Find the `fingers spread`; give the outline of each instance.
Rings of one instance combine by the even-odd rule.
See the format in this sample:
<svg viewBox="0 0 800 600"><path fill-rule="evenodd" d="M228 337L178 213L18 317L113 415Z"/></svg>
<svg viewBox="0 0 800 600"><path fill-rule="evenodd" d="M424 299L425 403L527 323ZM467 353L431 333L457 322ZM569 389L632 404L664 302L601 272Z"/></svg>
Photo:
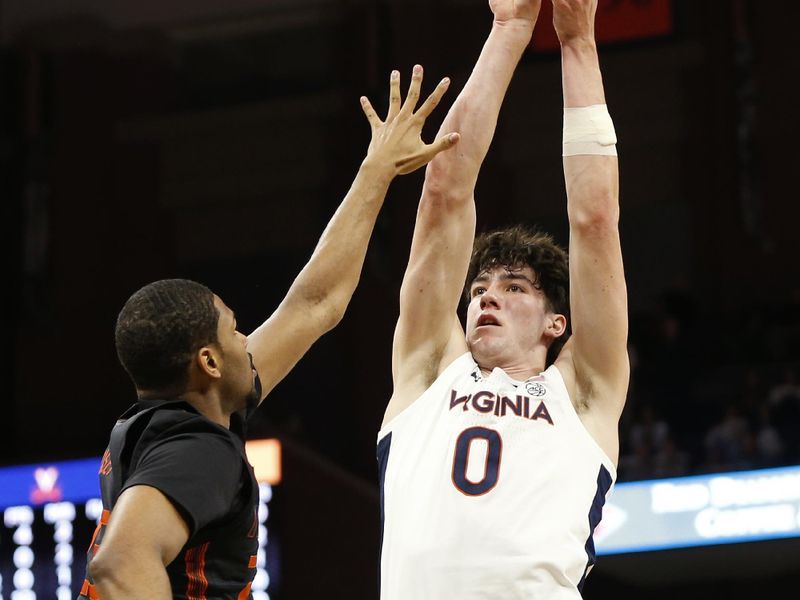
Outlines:
<svg viewBox="0 0 800 600"><path fill-rule="evenodd" d="M378 117L375 112L375 111L367 97L363 96L360 99L362 109L369 122L372 129L374 129L382 124L381 120Z"/></svg>
<svg viewBox="0 0 800 600"><path fill-rule="evenodd" d="M361 97L361 105L372 129L372 140L367 153L394 166L396 174L409 173L426 164L438 154L456 144L460 138L457 133L447 134L428 146L421 140L421 131L426 119L439 103L450 82L447 78L443 79L422 105L418 112L414 112L419 101L424 71L420 65L415 65L405 102L401 100L399 72L393 70L390 81L390 107L386 118L383 122L377 115L369 100L365 97Z"/></svg>
<svg viewBox="0 0 800 600"><path fill-rule="evenodd" d="M416 114L425 120L429 116L434 109L439 103L442 97L449 87L450 79L446 77L441 81L436 88L425 101Z"/></svg>

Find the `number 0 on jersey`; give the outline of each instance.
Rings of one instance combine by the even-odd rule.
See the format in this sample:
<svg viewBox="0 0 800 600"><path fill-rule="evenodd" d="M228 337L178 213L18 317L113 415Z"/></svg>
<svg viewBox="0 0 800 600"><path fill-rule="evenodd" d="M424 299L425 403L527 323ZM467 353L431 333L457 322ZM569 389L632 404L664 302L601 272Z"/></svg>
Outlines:
<svg viewBox="0 0 800 600"><path fill-rule="evenodd" d="M482 427L472 427L463 431L457 439L455 448L452 475L453 484L463 493L470 496L479 496L491 491L497 483L502 452L502 441L500 435L497 431ZM479 450L475 442L485 442L485 466L480 480L475 478L476 460L479 460L478 454Z"/></svg>

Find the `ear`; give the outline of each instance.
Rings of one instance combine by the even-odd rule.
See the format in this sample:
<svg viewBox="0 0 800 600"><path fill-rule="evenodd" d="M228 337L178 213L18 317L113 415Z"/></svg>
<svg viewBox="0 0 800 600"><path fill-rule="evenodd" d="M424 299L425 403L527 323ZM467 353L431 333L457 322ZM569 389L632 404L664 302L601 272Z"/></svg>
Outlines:
<svg viewBox="0 0 800 600"><path fill-rule="evenodd" d="M222 375L221 372L222 361L221 354L217 349L212 346L205 346L198 350L195 356L195 362L201 373L203 373L211 379L220 379Z"/></svg>
<svg viewBox="0 0 800 600"><path fill-rule="evenodd" d="M566 331L567 325L567 321L565 316L561 314L554 314L550 317L546 331L547 334L554 339L562 336Z"/></svg>

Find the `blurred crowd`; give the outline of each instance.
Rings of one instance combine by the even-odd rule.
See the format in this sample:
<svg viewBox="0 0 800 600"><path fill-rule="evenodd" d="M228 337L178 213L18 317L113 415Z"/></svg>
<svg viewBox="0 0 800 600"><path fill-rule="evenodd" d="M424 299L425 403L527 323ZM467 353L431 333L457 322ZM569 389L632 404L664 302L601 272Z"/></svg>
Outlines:
<svg viewBox="0 0 800 600"><path fill-rule="evenodd" d="M621 426L619 476L621 481L800 464L800 288L780 301L767 304L754 303L745 311L722 310L704 315L693 306L688 295L677 291L665 294L657 310L632 316L630 349L632 372L628 402Z"/></svg>

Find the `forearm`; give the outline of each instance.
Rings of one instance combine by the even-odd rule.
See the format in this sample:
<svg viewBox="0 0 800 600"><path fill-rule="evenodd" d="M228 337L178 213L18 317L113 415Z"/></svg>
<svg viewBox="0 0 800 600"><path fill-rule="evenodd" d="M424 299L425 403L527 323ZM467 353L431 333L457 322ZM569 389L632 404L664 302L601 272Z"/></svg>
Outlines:
<svg viewBox="0 0 800 600"><path fill-rule="evenodd" d="M465 86L454 103L441 126L440 132L457 131L461 134L461 140L457 148L452 152L437 156L429 165L426 174L427 186L439 188L444 187L450 191L463 190L459 196L470 196L476 182L479 170L493 138L500 109L515 69L530 41L533 24L502 24L494 23L479 58Z"/></svg>
<svg viewBox="0 0 800 600"><path fill-rule="evenodd" d="M570 221L573 226L587 225L594 228L601 222L610 227L615 227L618 219L618 169L616 156L583 154L564 157L564 168ZM580 38L562 44L562 82L565 108L578 108L606 104L596 44L592 38Z"/></svg>
<svg viewBox="0 0 800 600"><path fill-rule="evenodd" d="M322 308L324 313L331 315L331 327L341 318L358 282L373 228L394 175L392 168L367 159L361 165L348 193L325 229L311 257L290 288L287 299Z"/></svg>
<svg viewBox="0 0 800 600"><path fill-rule="evenodd" d="M598 104L605 104L605 98L602 78L596 45L593 39L576 39L562 44L562 83L565 108L576 107L583 107Z"/></svg>

